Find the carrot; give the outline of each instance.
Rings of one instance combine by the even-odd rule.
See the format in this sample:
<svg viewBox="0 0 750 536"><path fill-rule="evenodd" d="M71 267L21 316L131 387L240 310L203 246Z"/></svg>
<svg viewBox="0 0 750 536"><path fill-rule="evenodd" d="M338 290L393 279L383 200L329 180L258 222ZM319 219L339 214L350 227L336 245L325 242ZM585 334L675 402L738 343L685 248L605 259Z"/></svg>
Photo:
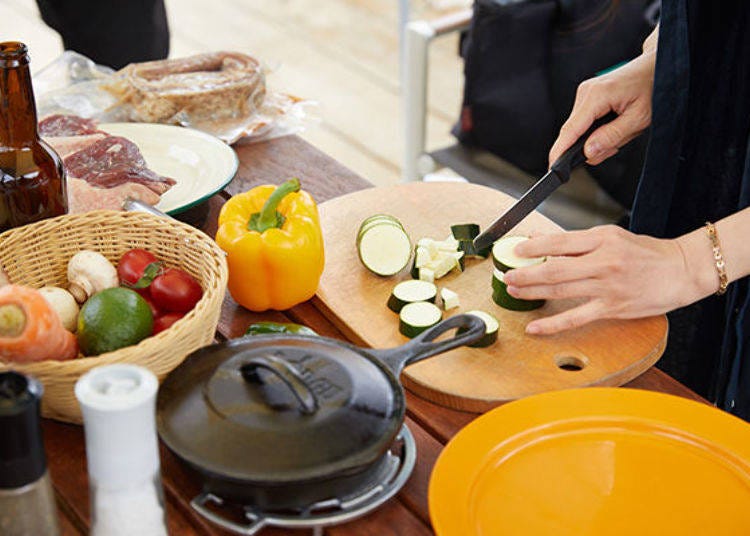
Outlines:
<svg viewBox="0 0 750 536"><path fill-rule="evenodd" d="M11 284L0 288L0 360L21 363L39 361L50 359L63 360L76 357L78 352L76 337L64 328L59 317L40 293L32 288Z"/></svg>

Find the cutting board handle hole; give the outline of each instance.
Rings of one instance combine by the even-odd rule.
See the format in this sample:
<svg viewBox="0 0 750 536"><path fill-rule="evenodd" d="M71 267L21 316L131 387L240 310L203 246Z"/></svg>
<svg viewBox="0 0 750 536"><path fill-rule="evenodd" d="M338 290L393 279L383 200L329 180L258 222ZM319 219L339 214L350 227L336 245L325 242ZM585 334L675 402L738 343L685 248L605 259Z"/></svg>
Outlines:
<svg viewBox="0 0 750 536"><path fill-rule="evenodd" d="M587 359L575 356L569 355L559 355L554 357L555 363L557 367L563 370L570 371L574 372L583 370L587 365Z"/></svg>

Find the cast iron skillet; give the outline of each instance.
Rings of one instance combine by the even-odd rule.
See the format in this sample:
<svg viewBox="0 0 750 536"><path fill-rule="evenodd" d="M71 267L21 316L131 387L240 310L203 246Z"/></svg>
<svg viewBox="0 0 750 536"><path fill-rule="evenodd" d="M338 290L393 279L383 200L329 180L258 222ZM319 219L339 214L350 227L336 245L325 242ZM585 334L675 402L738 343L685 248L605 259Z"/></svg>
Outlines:
<svg viewBox="0 0 750 536"><path fill-rule="evenodd" d="M386 350L365 349L330 338L300 335L273 335L246 337L199 349L168 375L159 390L157 405L158 432L168 447L202 476L205 491L231 501L267 509L295 509L358 489L375 478L386 459L386 452L400 430L405 414L405 397L398 378L404 366L477 340L484 334L485 325L477 316L462 314L447 319L401 346ZM435 341L440 335L454 328L458 330L451 338Z"/></svg>

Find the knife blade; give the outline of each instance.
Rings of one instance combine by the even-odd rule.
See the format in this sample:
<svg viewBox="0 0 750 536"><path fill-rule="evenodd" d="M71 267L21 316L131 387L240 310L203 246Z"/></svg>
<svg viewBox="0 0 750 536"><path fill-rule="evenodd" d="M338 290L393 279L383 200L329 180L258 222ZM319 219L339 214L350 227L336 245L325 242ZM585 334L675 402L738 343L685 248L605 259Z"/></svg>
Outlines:
<svg viewBox="0 0 750 536"><path fill-rule="evenodd" d="M560 186L569 180L572 170L585 162L584 145L590 135L601 126L614 120L617 116L613 111L596 120L586 132L552 164L549 171L540 179L519 199L483 232L473 239L473 245L476 250L480 250L490 246L498 239L510 231Z"/></svg>

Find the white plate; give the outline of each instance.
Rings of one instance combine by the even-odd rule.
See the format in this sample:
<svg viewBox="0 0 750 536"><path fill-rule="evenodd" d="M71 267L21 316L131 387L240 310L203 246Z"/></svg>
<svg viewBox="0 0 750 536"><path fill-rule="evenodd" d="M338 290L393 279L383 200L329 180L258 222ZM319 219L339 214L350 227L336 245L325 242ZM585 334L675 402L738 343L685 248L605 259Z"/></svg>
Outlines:
<svg viewBox="0 0 750 536"><path fill-rule="evenodd" d="M225 187L233 178L238 168L238 158L233 149L217 138L197 130L177 126L143 123L106 123L98 125L100 129L111 134L124 137L135 143L142 153L149 168L161 175L175 179L176 184L162 196L156 208L173 215L186 210L205 200Z"/></svg>

